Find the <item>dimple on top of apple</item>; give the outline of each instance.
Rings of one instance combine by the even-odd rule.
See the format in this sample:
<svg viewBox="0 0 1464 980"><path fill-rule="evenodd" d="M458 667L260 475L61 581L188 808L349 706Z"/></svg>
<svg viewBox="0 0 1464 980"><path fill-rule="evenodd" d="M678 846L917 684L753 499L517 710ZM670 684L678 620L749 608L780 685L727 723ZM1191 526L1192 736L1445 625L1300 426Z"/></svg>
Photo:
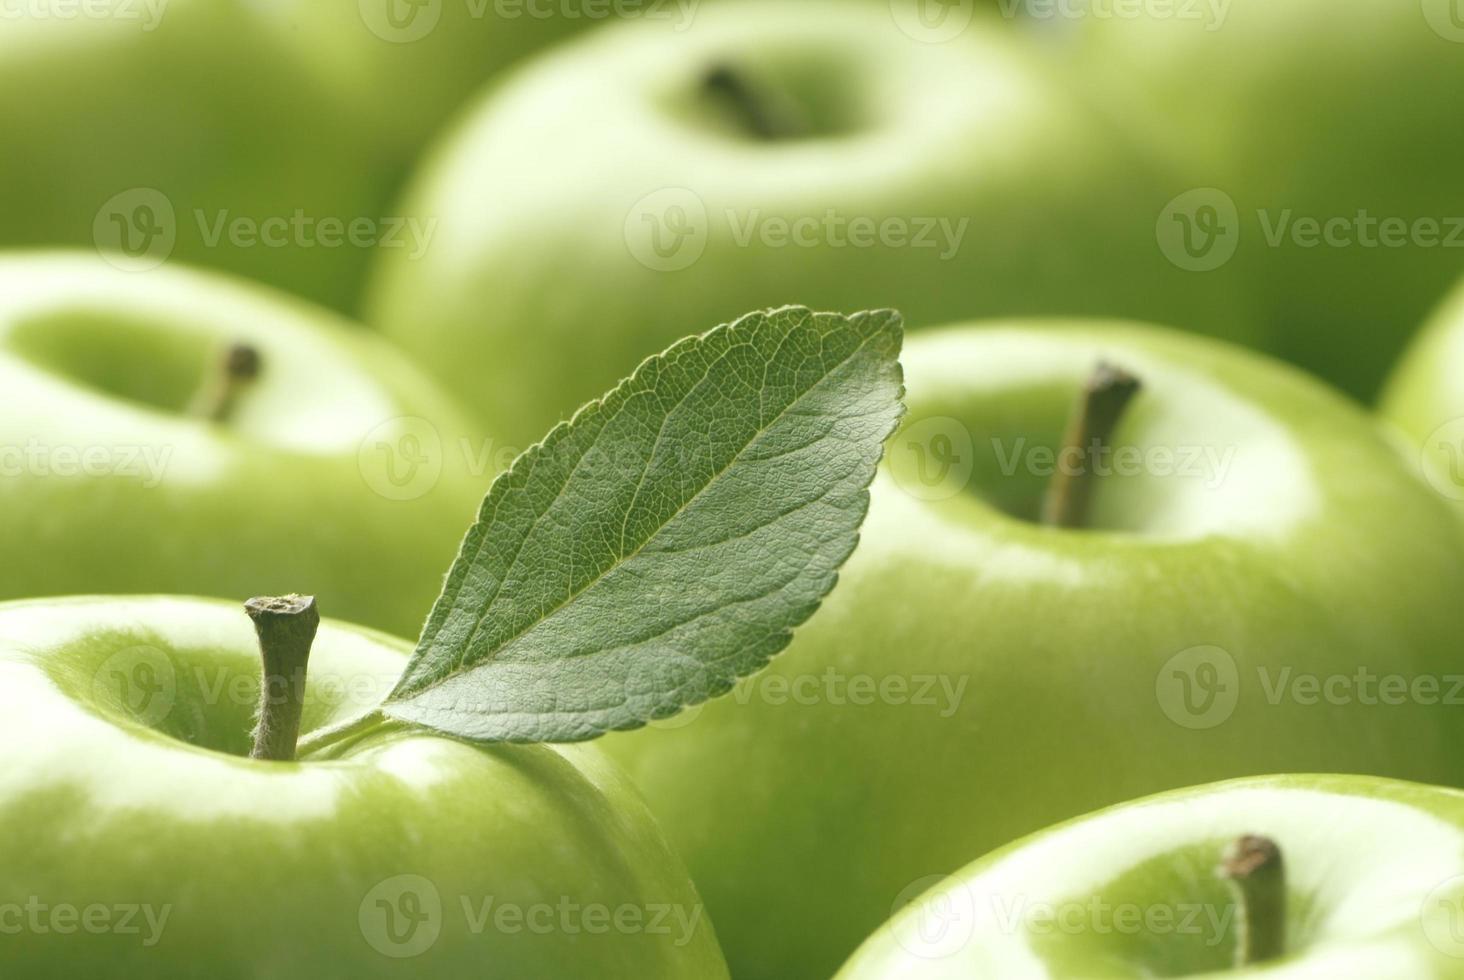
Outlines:
<svg viewBox="0 0 1464 980"><path fill-rule="evenodd" d="M79 593L167 592L228 597L285 591L307 581L333 613L411 637L424 619L456 545L492 475L496 456L447 398L385 343L308 304L222 277L167 268L129 274L90 254L57 253L0 259L0 383L7 395L0 417L0 550L13 558L0 565L0 598ZM249 353L237 392L226 390L227 357Z"/></svg>

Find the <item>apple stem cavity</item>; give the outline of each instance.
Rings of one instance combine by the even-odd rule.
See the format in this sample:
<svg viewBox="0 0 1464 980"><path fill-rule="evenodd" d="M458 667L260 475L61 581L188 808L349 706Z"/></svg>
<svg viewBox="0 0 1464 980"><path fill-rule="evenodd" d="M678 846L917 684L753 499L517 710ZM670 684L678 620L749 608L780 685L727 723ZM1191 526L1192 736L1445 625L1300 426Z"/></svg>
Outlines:
<svg viewBox="0 0 1464 980"><path fill-rule="evenodd" d="M251 758L274 761L295 761L304 701L308 660L320 617L314 597L291 594L278 597L255 597L244 604L258 637L263 664L263 672L258 724L254 731Z"/></svg>
<svg viewBox="0 0 1464 980"><path fill-rule="evenodd" d="M1064 528L1084 527L1095 474L1091 463L1102 455L1127 407L1142 385L1134 375L1105 362L1099 362L1086 382L1068 422L1059 458L1064 463L1056 468L1048 485L1042 508L1041 521L1045 525Z"/></svg>
<svg viewBox="0 0 1464 980"><path fill-rule="evenodd" d="M793 112L785 111L790 107L777 105L767 94L759 90L750 82L745 73L728 64L723 63L711 66L703 77L702 88L707 96L721 101L732 109L745 129L756 138L768 142L798 137L804 131L804 127L796 124Z"/></svg>
<svg viewBox="0 0 1464 980"><path fill-rule="evenodd" d="M1218 874L1229 882L1235 895L1238 910L1236 966L1242 968L1277 959L1284 953L1286 917L1286 887L1283 861L1278 845L1268 837L1244 834L1225 848Z"/></svg>
<svg viewBox="0 0 1464 980"><path fill-rule="evenodd" d="M202 387L192 402L189 414L218 423L228 422L237 406L240 395L261 373L262 359L257 348L245 342L236 342L229 345L218 362L217 370Z"/></svg>

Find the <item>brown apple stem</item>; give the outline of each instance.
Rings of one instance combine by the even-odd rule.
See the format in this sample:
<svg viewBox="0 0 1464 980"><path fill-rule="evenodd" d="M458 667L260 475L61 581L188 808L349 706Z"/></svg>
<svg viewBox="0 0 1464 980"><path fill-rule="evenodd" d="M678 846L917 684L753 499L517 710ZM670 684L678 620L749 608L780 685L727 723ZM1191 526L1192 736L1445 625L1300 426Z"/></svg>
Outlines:
<svg viewBox="0 0 1464 980"><path fill-rule="evenodd" d="M236 342L229 345L219 360L217 369L194 397L190 410L191 415L220 423L228 421L235 409L240 395L259 375L261 370L261 358L257 348L247 343Z"/></svg>
<svg viewBox="0 0 1464 980"><path fill-rule="evenodd" d="M1044 498L1041 519L1043 524L1058 527L1075 528L1084 526L1095 475L1092 464L1109 442L1126 408L1142 385L1136 377L1105 362L1099 362L1087 381L1070 417L1058 458L1059 463L1051 478Z"/></svg>
<svg viewBox="0 0 1464 980"><path fill-rule="evenodd" d="M295 760L304 701L308 659L320 618L314 597L291 594L278 597L256 597L245 602L245 609L254 624L264 664L258 722L253 734L252 758L276 761Z"/></svg>
<svg viewBox="0 0 1464 980"><path fill-rule="evenodd" d="M771 141L796 137L804 130L793 117L787 106L780 106L766 93L756 88L743 72L728 64L718 64L711 67L703 77L703 90L709 96L720 99L733 109L748 132L759 139Z"/></svg>
<svg viewBox="0 0 1464 980"><path fill-rule="evenodd" d="M1286 925L1286 886L1283 860L1278 845L1268 837L1245 834L1226 847L1218 873L1230 883L1238 909L1236 966L1242 968L1273 960L1284 954Z"/></svg>

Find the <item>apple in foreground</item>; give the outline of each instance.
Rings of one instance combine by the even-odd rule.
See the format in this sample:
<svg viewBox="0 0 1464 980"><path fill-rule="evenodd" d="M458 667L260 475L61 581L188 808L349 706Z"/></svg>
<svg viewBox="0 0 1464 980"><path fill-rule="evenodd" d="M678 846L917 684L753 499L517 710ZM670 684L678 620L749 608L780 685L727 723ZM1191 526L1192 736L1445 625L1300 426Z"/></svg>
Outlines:
<svg viewBox="0 0 1464 980"><path fill-rule="evenodd" d="M1117 806L1032 835L971 864L917 897L873 935L838 975L838 980L1035 980L1039 978L1259 975L1346 980L1464 977L1464 858L1464 792L1368 777L1288 775L1239 780L1180 790Z"/></svg>
<svg viewBox="0 0 1464 980"><path fill-rule="evenodd" d="M420 255L382 249L371 277L362 315L411 352L506 438L524 444L696 324L725 322L747 310L795 303L821 309L898 307L912 329L973 315L1100 314L1155 319L1247 339L1246 320L1212 282L1169 263L1154 241L1153 219L1171 192L1165 168L1054 80L1005 25L982 16L944 44L900 28L888 4L825 0L794 4L756 1L705 5L684 31L658 21L615 24L559 48L499 79L428 159L399 210L407 218L437 221L431 243Z"/></svg>
<svg viewBox="0 0 1464 980"><path fill-rule="evenodd" d="M641 788L701 887L734 973L743 978L829 975L887 915L894 897L920 876L947 871L1022 835L1102 806L1186 785L1271 772L1343 771L1464 786L1464 677L1458 657L1457 600L1464 591L1464 552L1452 513L1409 471L1369 417L1332 390L1273 360L1203 338L1127 324L1048 322L953 327L911 337L904 354L909 413L887 449L858 547L820 613L765 670L699 710L605 742ZM1101 359L1141 385L1104 440L1070 424L1073 404ZM1044 517L1064 475L1086 489L1086 505Z"/></svg>
<svg viewBox="0 0 1464 980"><path fill-rule="evenodd" d="M182 598L84 597L0 604L0 717L10 754L0 771L0 971L36 979L87 976L197 977L205 968L219 975L274 977L511 977L724 978L726 969L689 877L627 781L593 748L538 745L482 747L401 726L380 728L337 750L329 761L280 762L247 757L262 673L253 630L239 604ZM326 620L315 639L301 727L314 730L374 705L406 664L407 645L368 630Z"/></svg>
<svg viewBox="0 0 1464 980"><path fill-rule="evenodd" d="M1464 286L1455 290L1429 320L1391 374L1380 402L1379 413L1401 433L1426 480L1464 515Z"/></svg>
<svg viewBox="0 0 1464 980"><path fill-rule="evenodd" d="M1369 400L1417 325L1459 273L1459 248L1464 246L1464 192L1456 162L1464 146L1452 101L1438 96L1464 87L1464 15L1455 0L1229 0L1220 3L1107 5L1045 5L1054 28L1053 10L1073 11L1075 31L1048 31L1060 71L1077 77L1078 85L1128 124L1152 130L1152 139L1183 159L1188 195L1160 217L1168 234L1187 237L1196 260L1210 270L1196 273L1249 296L1270 350Z"/></svg>
<svg viewBox="0 0 1464 980"><path fill-rule="evenodd" d="M92 253L13 256L0 259L0 388L7 394L0 415L0 554L0 599L82 593L168 592L232 597L283 592L294 582L310 582L326 607L368 625L415 637L498 460L449 399L381 339L306 303L223 277L169 268L138 274L119 271Z"/></svg>

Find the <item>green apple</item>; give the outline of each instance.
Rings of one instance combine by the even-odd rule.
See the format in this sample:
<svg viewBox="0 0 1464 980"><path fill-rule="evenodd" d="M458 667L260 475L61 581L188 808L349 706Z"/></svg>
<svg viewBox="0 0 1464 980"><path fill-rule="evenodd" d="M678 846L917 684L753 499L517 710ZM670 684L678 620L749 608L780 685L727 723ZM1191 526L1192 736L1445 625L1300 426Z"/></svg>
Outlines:
<svg viewBox="0 0 1464 980"><path fill-rule="evenodd" d="M370 243L409 247L414 231L382 220L391 189L369 105L329 79L290 39L289 28L265 4L244 0L91 0L83 3L30 3L8 6L0 33L0 124L10 148L0 161L0 246L96 246L133 268L172 260L228 269L342 308L353 305Z"/></svg>
<svg viewBox="0 0 1464 980"><path fill-rule="evenodd" d="M1273 351L1369 398L1423 316L1458 274L1464 239L1464 191L1454 163L1463 144L1450 100L1440 95L1464 87L1464 19L1455 0L1229 0L1225 2L1055 5L1044 0L1021 0L1030 13L1045 9L1045 26L1076 28L1051 32L1057 54L1083 87L1129 123L1150 127L1156 142L1190 155L1188 189L1162 217L1160 234L1194 249L1198 278L1216 278L1251 296ZM1068 21L1057 10L1076 11Z"/></svg>
<svg viewBox="0 0 1464 980"><path fill-rule="evenodd" d="M424 166L400 211L416 221L436 220L431 244L420 256L382 249L369 289L365 317L412 352L509 439L532 439L694 324L723 322L746 310L795 303L831 310L897 306L913 328L977 314L1073 313L1139 316L1245 336L1248 323L1224 294L1166 260L1154 241L1153 218L1167 197L1168 178L1151 159L1074 99L1001 23L974 17L946 43L933 43L886 3L708 3L682 32L658 22L619 23L555 50L496 83Z"/></svg>
<svg viewBox="0 0 1464 980"><path fill-rule="evenodd" d="M715 938L689 877L625 778L592 748L538 745L481 747L403 727L382 729L340 750L331 761L289 763L249 759L249 731L260 692L259 654L248 620L237 605L197 599L85 597L0 604L0 714L10 755L0 770L0 968L9 976L263 977L613 977L681 980L727 976ZM323 726L375 703L404 666L409 647L382 634L327 620L316 638L304 708L304 728Z"/></svg>
<svg viewBox="0 0 1464 980"><path fill-rule="evenodd" d="M1464 896L1464 795L1455 790L1366 777L1291 775L1240 780L1185 789L1114 807L1016 841L933 885L880 928L838 974L839 980L990 978L1260 976L1295 978L1464 977L1464 942L1459 928ZM1259 876L1241 890L1222 880L1226 842L1259 835L1275 844L1277 878L1269 896ZM1278 931L1283 961L1249 954L1245 938Z"/></svg>
<svg viewBox="0 0 1464 980"><path fill-rule="evenodd" d="M326 3L292 0L283 7L290 32L305 57L322 66L338 86L353 93L358 104L370 105L378 134L388 140L393 158L403 163L415 160L422 146L477 88L499 71L563 37L612 21L629 19L656 22L678 32L690 25L702 0L342 0Z"/></svg>
<svg viewBox="0 0 1464 980"><path fill-rule="evenodd" d="M734 972L745 978L828 975L889 912L891 898L916 877L954 868L1014 838L1098 807L1181 786L1265 772L1345 771L1464 785L1464 677L1458 654L1457 596L1464 593L1464 553L1452 514L1405 466L1371 419L1339 395L1282 364L1208 339L1122 323L1019 323L944 328L911 338L903 354L909 411L877 477L860 544L820 613L767 669L696 713L606 742L641 787L701 886ZM1075 394L1100 359L1129 372L1142 384L1102 451L1066 451L1090 440L1062 440ZM1075 471L1089 478L1089 512L1078 528L1038 523L1051 476Z"/></svg>
<svg viewBox="0 0 1464 980"><path fill-rule="evenodd" d="M296 582L311 582L327 607L363 623L414 637L500 458L438 389L377 337L310 305L226 278L171 268L137 274L120 271L92 253L13 256L0 260L0 387L7 395L0 416L0 553L0 599L76 593L176 592L226 597L283 591ZM232 344L254 355L257 376L223 388L220 358Z"/></svg>
<svg viewBox="0 0 1464 980"><path fill-rule="evenodd" d="M1464 514L1464 423L1464 313L1464 288L1456 289L1428 321L1391 374L1378 407L1383 417L1396 427L1423 475L1440 495L1454 503L1457 512Z"/></svg>

